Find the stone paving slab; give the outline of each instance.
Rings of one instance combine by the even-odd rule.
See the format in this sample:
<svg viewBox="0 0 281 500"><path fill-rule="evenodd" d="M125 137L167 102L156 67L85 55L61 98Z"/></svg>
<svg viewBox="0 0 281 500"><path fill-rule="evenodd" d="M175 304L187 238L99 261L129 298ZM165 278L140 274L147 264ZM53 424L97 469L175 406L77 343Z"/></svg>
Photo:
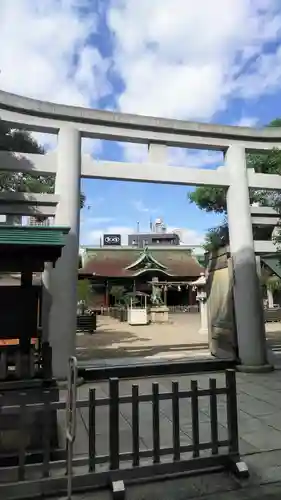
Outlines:
<svg viewBox="0 0 281 500"><path fill-rule="evenodd" d="M277 371L270 374L262 375L257 375L237 373L239 436L240 434L240 451L242 455L281 449L281 372ZM218 373L208 374L151 378L120 381L120 395L130 395L132 383L139 385L139 394L152 393L152 382L158 382L160 392L171 391L173 379L178 381L180 389L185 390L190 388L190 383L192 379L198 380L199 388L208 388L210 376L216 379L218 387L224 385L224 374ZM172 410L171 401L160 401L160 428L161 446L172 447ZM152 407L150 403L140 403L140 434L142 446L152 449ZM132 413L130 404L121 404L120 409L120 429L122 433L122 451L131 451L132 441ZM78 411L77 430L77 454L79 449L79 454L87 453L88 447L88 408L83 408ZM191 420L191 400L180 400L180 425L182 442L187 445L192 437ZM104 407L97 408L96 421L97 433L100 437L100 453L108 453L108 408ZM210 424L209 397L199 397L199 417L201 437L207 442L210 438ZM78 390L79 398L87 399L89 388L96 387L96 397L101 398L107 397L109 387L107 382L100 382L95 384L91 383L81 386ZM224 439L226 435L226 415L225 396L218 396L218 417L220 438Z"/></svg>
<svg viewBox="0 0 281 500"><path fill-rule="evenodd" d="M236 500L245 500L255 498L281 498L281 371L277 370L268 374L249 374L237 373L237 391L240 453L250 469L250 479L240 484L233 476L208 474L199 478L184 478L180 480L163 482L133 487L128 491L127 500L136 500L161 498L163 500L198 498L210 498ZM140 394L151 393L152 383L159 382L159 392L171 391L172 381L177 380L181 390L189 390L191 380L196 379L200 388L208 388L210 378L216 378L218 388L224 385L225 377L223 373L210 373L212 374L187 375L128 380L120 380L120 395L130 394L132 384L138 384ZM140 449L152 449L152 407L150 403L140 403ZM132 451L132 417L130 404L122 404L120 408L120 441L121 451ZM161 446L172 446L172 410L170 401L160 401L160 424ZM97 430L97 453L108 454L108 407L98 407L96 416ZM88 408L83 408L78 411L78 424L75 455L88 453ZM182 400L180 404L180 427L182 444L190 444L192 436L190 400ZM199 416L201 439L210 441L209 397L199 397ZM88 383L78 388L79 398L87 399L89 388L96 388L97 397L108 397L108 382ZM218 396L219 437L224 440L227 431L226 426L225 396ZM85 500L110 498L108 491L73 497ZM256 489L258 485L265 485L262 496ZM273 492L275 482L280 482L280 488ZM60 396L65 398L65 390ZM256 495L252 494L255 489Z"/></svg>
<svg viewBox="0 0 281 500"><path fill-rule="evenodd" d="M105 316L97 316L97 331L92 335L77 335L76 342L76 351L79 361L90 360L100 366L103 364L115 364L115 359L126 358L127 363L134 363L141 359L145 358L150 362L168 359L180 360L192 356L192 352L196 349L208 350L208 335L198 333L200 326L200 314L179 313L179 314L169 314L170 322L165 324L133 325L126 323L122 323L113 318Z"/></svg>
<svg viewBox="0 0 281 500"><path fill-rule="evenodd" d="M217 473L211 475L201 476L190 478L181 478L131 486L127 487L126 492L126 500L193 500L197 499L206 500L280 500L281 496L281 484L267 484L251 487L241 486L232 478L222 473ZM73 494L72 500L112 500L111 492L108 490L96 491L80 494ZM55 500L65 500L65 497L51 497Z"/></svg>

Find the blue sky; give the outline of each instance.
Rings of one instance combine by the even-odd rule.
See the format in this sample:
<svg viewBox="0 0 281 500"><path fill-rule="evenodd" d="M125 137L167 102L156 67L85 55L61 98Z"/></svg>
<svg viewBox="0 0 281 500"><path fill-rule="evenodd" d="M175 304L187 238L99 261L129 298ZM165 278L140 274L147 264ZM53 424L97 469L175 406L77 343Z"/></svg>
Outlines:
<svg viewBox="0 0 281 500"><path fill-rule="evenodd" d="M5 49L0 55L0 84L2 89L32 97L61 103L149 115L216 123L259 127L281 116L280 84L281 80L281 0L127 0L23 0L0 0L0 40ZM83 180L81 186L87 197L86 207L81 214L81 244L97 244L103 232L121 232L125 245L128 232L134 230L139 220L141 230L148 230L150 218L162 217L170 229L180 229L184 243L193 244L202 241L205 231L219 222L218 216L203 213L187 201L187 189L183 187L91 180ZM145 146L85 140L82 149L100 159L139 162L145 161L147 152ZM199 168L216 168L224 162L221 153L206 151L193 151L171 148L169 152L169 164ZM38 140L50 147L55 147L55 138L37 135Z"/></svg>

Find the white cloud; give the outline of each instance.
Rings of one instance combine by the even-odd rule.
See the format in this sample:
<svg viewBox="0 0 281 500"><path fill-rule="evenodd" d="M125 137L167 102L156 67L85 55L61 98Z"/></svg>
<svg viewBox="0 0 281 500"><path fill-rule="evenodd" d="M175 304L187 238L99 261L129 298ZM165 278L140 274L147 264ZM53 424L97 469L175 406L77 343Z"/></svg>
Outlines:
<svg viewBox="0 0 281 500"><path fill-rule="evenodd" d="M113 221L115 219L112 217L104 217L100 216L102 217L88 217L83 220L84 225L85 224L87 224L88 228L90 226L98 226L102 224L107 224Z"/></svg>
<svg viewBox="0 0 281 500"><path fill-rule="evenodd" d="M153 208L146 206L142 200L133 200L132 203L132 205L135 209L136 210L141 213L147 213L151 214L159 212L159 208Z"/></svg>
<svg viewBox="0 0 281 500"><path fill-rule="evenodd" d="M0 0L0 43L3 49L0 53L0 83L1 89L31 97L49 101L77 106L96 106L99 99L111 92L107 76L109 61L101 56L98 49L89 44L89 37L97 31L97 15L93 11L93 1L87 0ZM48 148L55 147L56 137L36 134L35 137ZM90 152L97 147L97 142L82 141L86 152ZM87 15L82 15L82 6Z"/></svg>
<svg viewBox="0 0 281 500"><path fill-rule="evenodd" d="M146 161L147 161L148 155L148 149L147 145L142 144L130 143L120 143L121 149L122 147L123 157L124 161L135 163L142 163Z"/></svg>
<svg viewBox="0 0 281 500"><path fill-rule="evenodd" d="M109 91L106 76L108 62L102 58L97 49L88 45L88 37L96 31L97 19L96 14L88 12L87 16L83 16L77 8L78 2L74 0L59 1L55 0L36 1L28 0L1 0L0 7L0 37L1 45L6 49L1 51L0 57L1 79L1 88L8 91L50 101L82 106L88 105L91 100L95 101Z"/></svg>
<svg viewBox="0 0 281 500"><path fill-rule="evenodd" d="M125 87L118 100L118 106L123 111L150 115L190 119L209 120L217 110L224 109L230 96L237 95L251 96L269 92L277 85L281 74L281 64L276 64L279 60L279 50L273 55L261 56L253 68L251 77L243 77L243 68L260 55L267 43L277 41L281 31L281 16L275 12L279 5L279 0L196 0L121 0L112 0L108 16L108 24L115 37L115 49L114 58L115 70L123 80Z"/></svg>
<svg viewBox="0 0 281 500"><path fill-rule="evenodd" d="M205 168L211 165L216 164L221 164L223 161L223 156L222 152L215 151L199 150L191 150L179 148L174 148L170 147L168 151L168 164L170 165L186 167L193 168Z"/></svg>
<svg viewBox="0 0 281 500"><path fill-rule="evenodd" d="M250 117L244 116L246 117L243 117L238 121L234 123L234 125L242 127L257 127L259 120L257 117Z"/></svg>
<svg viewBox="0 0 281 500"><path fill-rule="evenodd" d="M113 226L107 226L101 229L90 230L81 236L81 245L99 245L102 240L103 234L120 234L121 236L122 245L128 245L128 234L135 232L134 228L127 226L117 226L111 225Z"/></svg>
<svg viewBox="0 0 281 500"><path fill-rule="evenodd" d="M85 229L81 228L81 245L100 245L102 240L103 234L121 234L122 245L124 246L128 245L128 235L136 232L136 228L130 226L105 225L101 228L87 229L88 225L84 228ZM180 228L168 227L167 230L169 232L176 231L180 236L182 246L183 245L201 245L204 239L204 234L197 231L186 228Z"/></svg>
<svg viewBox="0 0 281 500"><path fill-rule="evenodd" d="M181 245L200 245L203 243L204 239L204 233L202 233L198 231L186 228L182 228L168 227L166 232L175 232L179 235L181 243Z"/></svg>
<svg viewBox="0 0 281 500"><path fill-rule="evenodd" d="M221 164L223 161L223 154L217 151L197 150L183 149L185 148L167 147L167 164L173 166L179 166L193 168L205 168L213 164ZM142 163L148 161L148 153L147 146L145 145L133 143L120 143L122 150L124 161L135 163ZM252 126L246 124L241 126Z"/></svg>

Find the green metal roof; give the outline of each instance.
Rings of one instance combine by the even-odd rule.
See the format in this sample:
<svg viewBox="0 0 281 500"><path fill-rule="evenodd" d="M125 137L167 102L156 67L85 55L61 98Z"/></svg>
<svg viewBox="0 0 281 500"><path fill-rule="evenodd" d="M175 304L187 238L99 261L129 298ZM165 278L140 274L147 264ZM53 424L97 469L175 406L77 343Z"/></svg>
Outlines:
<svg viewBox="0 0 281 500"><path fill-rule="evenodd" d="M279 255L274 254L272 255L261 256L261 261L265 263L273 272L275 274L280 278L281 278L281 266L280 255Z"/></svg>
<svg viewBox="0 0 281 500"><path fill-rule="evenodd" d="M0 245L25 246L38 246L63 247L65 244L65 238L69 231L69 227L41 226L16 226L0 225Z"/></svg>

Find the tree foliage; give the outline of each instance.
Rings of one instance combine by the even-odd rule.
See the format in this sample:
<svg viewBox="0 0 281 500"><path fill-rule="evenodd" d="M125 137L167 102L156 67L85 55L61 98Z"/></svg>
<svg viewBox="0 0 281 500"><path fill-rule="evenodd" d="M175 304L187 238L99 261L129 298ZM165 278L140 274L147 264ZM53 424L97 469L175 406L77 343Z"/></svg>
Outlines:
<svg viewBox="0 0 281 500"><path fill-rule="evenodd" d="M212 250L226 246L229 242L229 238L228 225L226 221L224 223L214 228L209 229L205 237L204 245L204 249L208 252L211 252Z"/></svg>
<svg viewBox="0 0 281 500"><path fill-rule="evenodd" d="M272 275L268 277L266 284L267 288L273 293L275 292L279 292L281 289L281 279L276 275Z"/></svg>
<svg viewBox="0 0 281 500"><path fill-rule="evenodd" d="M94 294L92 285L89 279L79 279L77 283L77 297L78 301L82 301L86 306L90 305Z"/></svg>
<svg viewBox="0 0 281 500"><path fill-rule="evenodd" d="M227 190L225 188L217 187L202 186L197 188L192 192L188 194L189 203L194 203L202 210L209 213L226 214L226 194ZM277 174L281 175L281 150L276 148L257 154L247 154L246 158L247 168L252 168L258 173ZM224 246L229 242L227 219L219 226L211 229L207 232L204 247L208 251ZM262 190L250 190L249 197L251 204L257 202L261 205L271 206L281 213L281 195L277 192L269 193ZM264 237L259 238L262 239L269 236L270 228L254 228L254 233L258 233ZM272 127L281 127L281 119L275 119L267 126ZM275 236L276 242L281 241L281 233Z"/></svg>
<svg viewBox="0 0 281 500"><path fill-rule="evenodd" d="M124 286L120 285L112 285L110 290L110 294L114 297L114 300L116 305L122 303L126 290Z"/></svg>
<svg viewBox="0 0 281 500"><path fill-rule="evenodd" d="M26 192L35 193L54 193L55 175L43 176L33 173L28 174L24 173L10 172L0 171L0 191ZM6 151L30 154L45 154L44 148L37 143L37 142L28 131L23 129L19 130L14 130L7 126L4 122L0 120L0 151ZM80 205L82 209L85 202L85 195L81 192L80 199Z"/></svg>

